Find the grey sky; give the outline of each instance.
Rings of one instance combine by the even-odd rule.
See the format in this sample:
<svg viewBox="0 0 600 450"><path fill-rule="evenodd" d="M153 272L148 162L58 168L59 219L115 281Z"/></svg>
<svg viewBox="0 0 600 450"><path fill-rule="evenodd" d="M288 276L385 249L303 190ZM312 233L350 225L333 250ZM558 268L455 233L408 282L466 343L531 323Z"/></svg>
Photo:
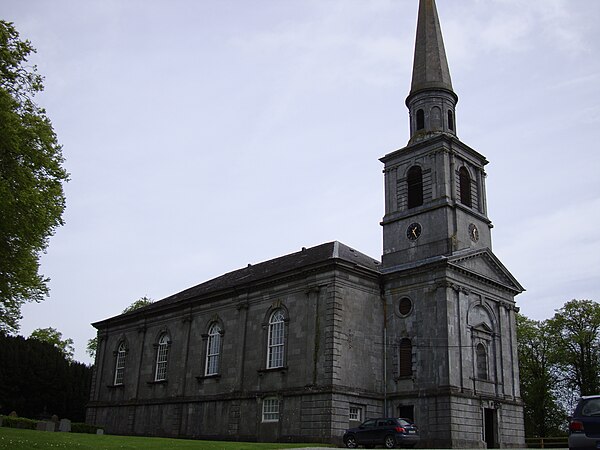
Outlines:
<svg viewBox="0 0 600 450"><path fill-rule="evenodd" d="M378 158L408 143L408 115L404 102L409 90L417 9L417 0L244 0L152 1L3 0L0 11L39 51L33 60L45 78L46 91L37 99L48 111L60 140L72 180L67 186L66 225L57 231L42 262L42 272L51 278L51 296L43 303L24 306L21 334L27 336L34 328L52 326L75 340L76 358L87 362L85 342L95 334L89 323L115 315L142 295L156 300L229 271L335 239L379 259L381 252L380 220L383 214L383 178ZM523 314L535 319L545 319L572 297L600 300L600 149L600 0L437 0L454 88L458 95L457 129L460 139L487 157L488 213L493 222L494 252L528 291L516 298Z"/></svg>

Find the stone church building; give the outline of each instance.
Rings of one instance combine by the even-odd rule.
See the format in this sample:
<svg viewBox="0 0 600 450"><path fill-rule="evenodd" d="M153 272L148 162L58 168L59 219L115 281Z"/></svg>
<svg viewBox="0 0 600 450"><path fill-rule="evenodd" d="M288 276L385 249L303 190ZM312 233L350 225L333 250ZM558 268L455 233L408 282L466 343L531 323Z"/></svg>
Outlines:
<svg viewBox="0 0 600 450"><path fill-rule="evenodd" d="M491 250L491 222L487 215L484 156L457 139L456 96L452 86L434 0L420 0L411 90L406 100L410 119L410 139L407 146L380 158L384 168L385 212L381 223L383 230L383 255L380 262L339 242L330 242L236 270L173 295L141 309L94 323L99 338L87 422L104 426L107 433L256 441L340 442L345 429L370 417L391 416L412 418L421 429L421 447L524 447L523 411L519 388L514 296L524 290Z"/></svg>

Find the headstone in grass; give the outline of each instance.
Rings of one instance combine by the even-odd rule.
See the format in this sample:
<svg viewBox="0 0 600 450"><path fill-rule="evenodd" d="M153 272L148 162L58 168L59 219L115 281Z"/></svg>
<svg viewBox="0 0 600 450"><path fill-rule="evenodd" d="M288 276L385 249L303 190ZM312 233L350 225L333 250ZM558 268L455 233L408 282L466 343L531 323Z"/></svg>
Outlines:
<svg viewBox="0 0 600 450"><path fill-rule="evenodd" d="M60 420L59 427L59 431L62 432L71 432L71 421L68 419L67 419L64 418Z"/></svg>
<svg viewBox="0 0 600 450"><path fill-rule="evenodd" d="M96 432L97 435L102 435L104 434L104 430L102 429L97 429Z"/></svg>
<svg viewBox="0 0 600 450"><path fill-rule="evenodd" d="M45 420L37 423L36 428L36 430L41 431L54 432L55 430L55 423L51 421Z"/></svg>

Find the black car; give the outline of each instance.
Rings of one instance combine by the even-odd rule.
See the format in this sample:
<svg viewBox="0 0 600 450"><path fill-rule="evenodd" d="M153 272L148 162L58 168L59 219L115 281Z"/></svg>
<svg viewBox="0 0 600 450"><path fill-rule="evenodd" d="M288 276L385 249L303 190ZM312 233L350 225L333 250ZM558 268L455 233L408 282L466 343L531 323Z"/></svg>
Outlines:
<svg viewBox="0 0 600 450"><path fill-rule="evenodd" d="M367 420L358 427L349 429L345 433L343 437L344 444L349 448L356 448L360 445L367 447L372 447L377 445L381 445L389 449L393 448L397 446L404 447L414 447L419 440L419 434L417 426L408 420L401 418L377 418Z"/></svg>
<svg viewBox="0 0 600 450"><path fill-rule="evenodd" d="M574 411L573 416L570 420L569 429L568 446L570 450L600 450L600 395L594 395L592 396L585 396L580 399Z"/></svg>

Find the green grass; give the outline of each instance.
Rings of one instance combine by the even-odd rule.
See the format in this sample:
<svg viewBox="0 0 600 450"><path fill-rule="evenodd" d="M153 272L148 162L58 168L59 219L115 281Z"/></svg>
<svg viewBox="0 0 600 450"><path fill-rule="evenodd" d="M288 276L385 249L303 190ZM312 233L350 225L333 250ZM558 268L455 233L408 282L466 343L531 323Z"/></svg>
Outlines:
<svg viewBox="0 0 600 450"><path fill-rule="evenodd" d="M155 449L168 450L263 450L317 446L313 444L293 444L263 443L230 442L191 440L145 437L82 434L74 433L48 432L0 427L0 450L54 450L58 449L91 450L111 450L115 449L136 450L151 450Z"/></svg>

